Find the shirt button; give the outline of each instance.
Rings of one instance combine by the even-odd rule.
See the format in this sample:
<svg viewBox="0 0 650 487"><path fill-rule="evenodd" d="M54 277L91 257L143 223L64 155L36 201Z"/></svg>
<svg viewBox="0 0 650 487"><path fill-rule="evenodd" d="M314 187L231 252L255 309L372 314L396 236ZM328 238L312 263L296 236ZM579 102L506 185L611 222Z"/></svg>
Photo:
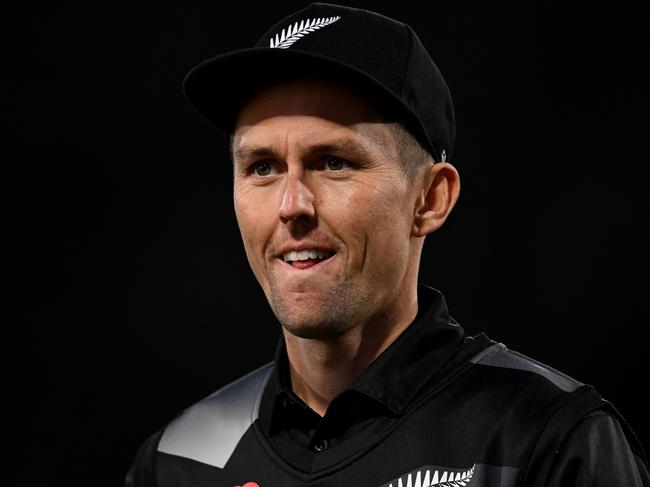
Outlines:
<svg viewBox="0 0 650 487"><path fill-rule="evenodd" d="M328 447L328 443L327 440L323 439L314 445L314 447L313 447L315 451L320 452L324 450Z"/></svg>

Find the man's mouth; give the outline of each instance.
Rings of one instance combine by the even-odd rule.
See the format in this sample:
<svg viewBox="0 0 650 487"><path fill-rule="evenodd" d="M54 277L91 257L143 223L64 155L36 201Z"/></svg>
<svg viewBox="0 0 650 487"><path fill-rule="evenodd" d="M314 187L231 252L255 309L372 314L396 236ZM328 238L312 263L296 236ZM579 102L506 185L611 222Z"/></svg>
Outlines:
<svg viewBox="0 0 650 487"><path fill-rule="evenodd" d="M334 255L334 252L311 249L305 249L307 250L294 251L290 251L282 255L283 260L294 268L301 269L305 269L318 264L321 262L330 258Z"/></svg>

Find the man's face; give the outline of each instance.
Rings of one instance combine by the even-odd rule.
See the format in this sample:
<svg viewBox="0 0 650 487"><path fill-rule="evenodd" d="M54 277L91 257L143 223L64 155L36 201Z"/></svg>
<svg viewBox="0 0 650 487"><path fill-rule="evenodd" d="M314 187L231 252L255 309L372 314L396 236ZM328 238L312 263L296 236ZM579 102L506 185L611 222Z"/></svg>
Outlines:
<svg viewBox="0 0 650 487"><path fill-rule="evenodd" d="M234 205L248 260L275 314L286 330L303 338L323 338L339 336L352 327L388 319L400 302L405 283L417 275L418 255L411 232L416 195L399 165L393 136L372 104L353 89L330 81L305 79L286 82L261 90L241 108L233 139L234 169Z"/></svg>

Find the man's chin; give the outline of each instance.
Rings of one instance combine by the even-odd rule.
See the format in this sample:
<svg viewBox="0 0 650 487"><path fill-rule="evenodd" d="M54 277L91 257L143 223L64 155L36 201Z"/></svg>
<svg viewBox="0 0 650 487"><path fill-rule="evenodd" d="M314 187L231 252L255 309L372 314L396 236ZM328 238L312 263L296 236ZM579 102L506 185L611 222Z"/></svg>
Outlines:
<svg viewBox="0 0 650 487"><path fill-rule="evenodd" d="M353 326L358 321L359 305L349 298L348 293L331 290L327 292L272 293L270 302L275 315L286 331L294 336L309 339L323 339L339 337Z"/></svg>
<svg viewBox="0 0 650 487"><path fill-rule="evenodd" d="M286 306L288 303L281 303L279 306L275 305L273 310L277 318L282 325L285 331L295 336L306 339L322 339L335 338L343 334L350 327L349 320L345 319L342 313L332 313L334 310L334 306L317 306L313 303L308 306Z"/></svg>
<svg viewBox="0 0 650 487"><path fill-rule="evenodd" d="M294 336L305 339L324 340L337 338L344 334L350 327L348 324L340 323L309 323L301 322L297 323L285 320L280 320L285 331Z"/></svg>

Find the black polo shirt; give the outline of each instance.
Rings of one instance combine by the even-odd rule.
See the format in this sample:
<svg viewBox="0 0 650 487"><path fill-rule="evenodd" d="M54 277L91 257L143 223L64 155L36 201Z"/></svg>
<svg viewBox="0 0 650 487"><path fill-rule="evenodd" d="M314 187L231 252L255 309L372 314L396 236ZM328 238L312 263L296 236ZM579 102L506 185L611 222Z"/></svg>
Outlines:
<svg viewBox="0 0 650 487"><path fill-rule="evenodd" d="M456 353L463 342L465 335L462 327L450 316L443 295L432 288L420 285L418 289L418 312L413 322L354 382L332 401L323 417L311 409L292 391L287 354L283 337L279 342L276 352L273 370L264 392L260 408L260 423L270 442L280 455L298 469L307 472L318 471L363 448L371 438L379 434L394 422L418 393Z"/></svg>
<svg viewBox="0 0 650 487"><path fill-rule="evenodd" d="M418 286L418 315L405 331L350 386L332 401L322 419L292 392L284 340L280 340L274 362L265 365L190 406L143 443L126 478L127 487L339 487L346 484L361 487L539 487L650 486L650 479L643 449L624 419L594 388L488 338L482 333L470 338L449 315L442 293L425 286Z"/></svg>

